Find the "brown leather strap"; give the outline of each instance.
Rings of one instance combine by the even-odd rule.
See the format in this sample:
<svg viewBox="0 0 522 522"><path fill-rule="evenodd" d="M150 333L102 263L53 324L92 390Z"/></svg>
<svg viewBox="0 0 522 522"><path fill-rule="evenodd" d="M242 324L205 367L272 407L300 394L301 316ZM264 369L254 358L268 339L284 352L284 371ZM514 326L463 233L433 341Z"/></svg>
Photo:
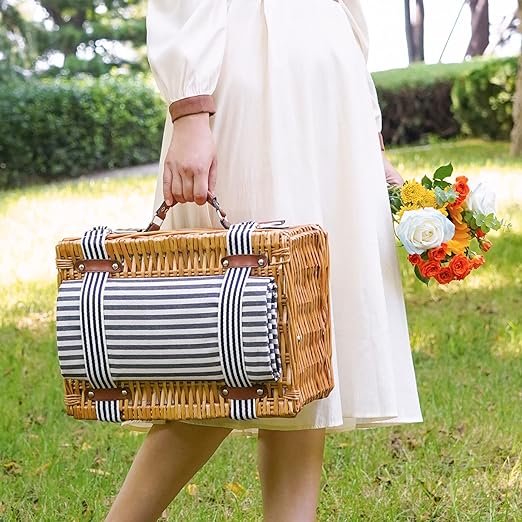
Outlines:
<svg viewBox="0 0 522 522"><path fill-rule="evenodd" d="M115 400L130 399L130 392L129 388L110 388L108 389L89 389L86 394L88 399L92 401L100 401Z"/></svg>
<svg viewBox="0 0 522 522"><path fill-rule="evenodd" d="M174 201L172 205L168 206L164 200L163 202L157 210L153 219L144 231L146 232L159 230L164 220L169 209L175 206L179 202ZM207 203L211 205L217 212L221 223L224 228L229 229L230 224L226 218L226 213L222 210L216 196L212 192L208 191L207 194Z"/></svg>
<svg viewBox="0 0 522 522"><path fill-rule="evenodd" d="M74 263L74 268L79 271L83 273L90 272L103 272L116 273L121 272L123 268L122 264L118 261L111 259L106 260L100 259L80 259Z"/></svg>
<svg viewBox="0 0 522 522"><path fill-rule="evenodd" d="M268 258L265 254L261 255L254 255L244 254L242 255L234 255L226 256L221 259L221 263L224 268L249 267L264 267L268 265Z"/></svg>
<svg viewBox="0 0 522 522"><path fill-rule="evenodd" d="M197 95L178 100L170 104L169 111L171 116L172 122L184 116L194 114L207 112L211 117L215 112L215 104L212 95Z"/></svg>
<svg viewBox="0 0 522 522"><path fill-rule="evenodd" d="M242 400L256 398L261 398L267 395L268 391L266 386L262 385L247 387L234 387L222 386L220 389L220 393L224 398L234 400Z"/></svg>

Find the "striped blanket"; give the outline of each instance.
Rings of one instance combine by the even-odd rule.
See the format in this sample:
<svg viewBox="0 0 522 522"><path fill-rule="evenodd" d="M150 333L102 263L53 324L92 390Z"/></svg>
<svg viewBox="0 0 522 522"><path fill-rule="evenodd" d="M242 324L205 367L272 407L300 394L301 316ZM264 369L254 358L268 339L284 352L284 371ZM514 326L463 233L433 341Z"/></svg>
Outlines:
<svg viewBox="0 0 522 522"><path fill-rule="evenodd" d="M242 366L241 371L251 382L278 381L281 375L281 365L277 334L277 290L273 277L247 277L240 304L241 328L234 328L222 320L230 316L222 313L223 301L220 297L225 276L202 276L198 277L123 278L105 278L97 300L82 313L82 287L86 280L66 280L61 283L57 299L57 346L62 375L66 378L88 379L96 374L97 364L103 364L104 357L113 381L132 380L224 380L224 371L234 371L234 365ZM235 340L242 353L234 353L235 361L223 360L227 355L220 349L226 336L238 336ZM97 350L106 351L102 355Z"/></svg>

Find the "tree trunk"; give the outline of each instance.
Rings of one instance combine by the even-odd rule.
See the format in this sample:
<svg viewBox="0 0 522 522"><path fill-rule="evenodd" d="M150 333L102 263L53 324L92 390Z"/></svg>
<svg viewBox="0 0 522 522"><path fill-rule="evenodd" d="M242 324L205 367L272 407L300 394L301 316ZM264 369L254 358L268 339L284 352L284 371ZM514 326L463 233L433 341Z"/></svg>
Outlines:
<svg viewBox="0 0 522 522"><path fill-rule="evenodd" d="M414 61L424 61L425 57L424 56L424 0L416 0L415 20L413 26L413 35L415 43L415 48Z"/></svg>
<svg viewBox="0 0 522 522"><path fill-rule="evenodd" d="M513 120L514 124L511 136L511 156L522 156L522 52L519 58L519 60L516 89L513 105ZM519 8L519 19L522 19L522 0L518 0Z"/></svg>
<svg viewBox="0 0 522 522"><path fill-rule="evenodd" d="M412 28L411 17L410 4L410 0L404 0L405 27L406 37L408 52L409 62L412 63L413 47L413 41Z"/></svg>
<svg viewBox="0 0 522 522"><path fill-rule="evenodd" d="M488 0L469 0L469 3L471 11L471 17L472 35L466 53L467 56L481 56L486 49L489 43L489 4Z"/></svg>
<svg viewBox="0 0 522 522"><path fill-rule="evenodd" d="M415 17L413 21L410 5L410 0L404 0L405 23L406 37L408 47L409 63L415 62L424 61L424 4L423 0L415 0Z"/></svg>

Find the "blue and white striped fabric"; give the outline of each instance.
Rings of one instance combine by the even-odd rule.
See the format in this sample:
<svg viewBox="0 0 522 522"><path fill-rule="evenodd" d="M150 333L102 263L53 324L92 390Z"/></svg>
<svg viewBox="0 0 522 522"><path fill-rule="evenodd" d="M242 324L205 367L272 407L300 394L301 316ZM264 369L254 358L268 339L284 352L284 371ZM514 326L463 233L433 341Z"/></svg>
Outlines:
<svg viewBox="0 0 522 522"><path fill-rule="evenodd" d="M104 327L103 292L108 276L108 272L89 272L84 275L79 298L79 320L84 365L87 378L93 388L110 388L116 386L112 377L108 361L108 355ZM106 235L112 231L105 226L97 226L85 233L82 238L81 243L84 259L109 259L105 246ZM115 422L121 422L118 400L111 401L97 401L96 406L97 418L102 421Z"/></svg>
<svg viewBox="0 0 522 522"><path fill-rule="evenodd" d="M241 325L242 303L247 280L251 272L251 267L236 267L228 269L223 280L220 296L218 321L219 327L218 336L221 359L221 364L224 369L226 385L233 387L248 387L254 384L249 378L246 368L243 349L244 343ZM257 222L249 221L229 226L227 237L227 255L237 255L252 254L252 246L251 235L257 226ZM256 419L256 399L230 400L231 418L238 420Z"/></svg>
<svg viewBox="0 0 522 522"><path fill-rule="evenodd" d="M218 341L218 305L224 276L141 278L108 278L103 291L103 321L109 368L114 381L135 380L224 380ZM275 282L269 277L249 277L243 295L241 324L245 362L249 379L254 383L278 380L281 372L279 349L277 343L277 295ZM82 280L62 281L58 292L57 307L57 339L59 360L63 376L68 378L87 379L80 325L79 310Z"/></svg>
<svg viewBox="0 0 522 522"><path fill-rule="evenodd" d="M60 285L57 302L57 346L62 375L67 378L88 379L95 388L113 387L121 380L224 380L230 386L278 381L282 375L277 333L277 290L274 278L245 276L245 269L232 268L223 276L139 278L108 277L108 273L87 272L82 280L65 280ZM108 230L97 228L84 236L86 259L93 255L95 250L89 238L104 248L96 250L96 258L108 259L103 243ZM119 418L118 401L96 401L98 419L115 420ZM242 274L241 281L243 285L240 299L226 297L226 288L237 289L239 270ZM245 412L239 411L236 418L245 418ZM234 324L226 322L219 326L226 316Z"/></svg>

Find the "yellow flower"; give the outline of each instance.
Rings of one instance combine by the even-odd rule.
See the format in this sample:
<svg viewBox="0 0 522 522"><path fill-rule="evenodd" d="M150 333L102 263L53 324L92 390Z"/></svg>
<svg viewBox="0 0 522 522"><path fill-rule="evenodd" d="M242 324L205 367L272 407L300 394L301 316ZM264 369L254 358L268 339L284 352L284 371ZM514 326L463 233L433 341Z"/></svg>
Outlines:
<svg viewBox="0 0 522 522"><path fill-rule="evenodd" d="M407 205L409 210L430 207L437 208L435 193L426 188L416 181L406 181L401 189L401 200L406 208Z"/></svg>
<svg viewBox="0 0 522 522"><path fill-rule="evenodd" d="M405 212L411 210L416 210L420 207L412 205L411 205L403 205L399 211L397 215L399 222Z"/></svg>
<svg viewBox="0 0 522 522"><path fill-rule="evenodd" d="M461 208L450 208L449 212L451 220L455 226L455 233L453 238L447 242L448 251L457 254L462 254L470 244L471 240L470 230L466 223L463 221Z"/></svg>
<svg viewBox="0 0 522 522"><path fill-rule="evenodd" d="M417 202L421 198L424 187L419 183L415 181L406 181L403 185L401 189L401 199L404 204L413 203Z"/></svg>

